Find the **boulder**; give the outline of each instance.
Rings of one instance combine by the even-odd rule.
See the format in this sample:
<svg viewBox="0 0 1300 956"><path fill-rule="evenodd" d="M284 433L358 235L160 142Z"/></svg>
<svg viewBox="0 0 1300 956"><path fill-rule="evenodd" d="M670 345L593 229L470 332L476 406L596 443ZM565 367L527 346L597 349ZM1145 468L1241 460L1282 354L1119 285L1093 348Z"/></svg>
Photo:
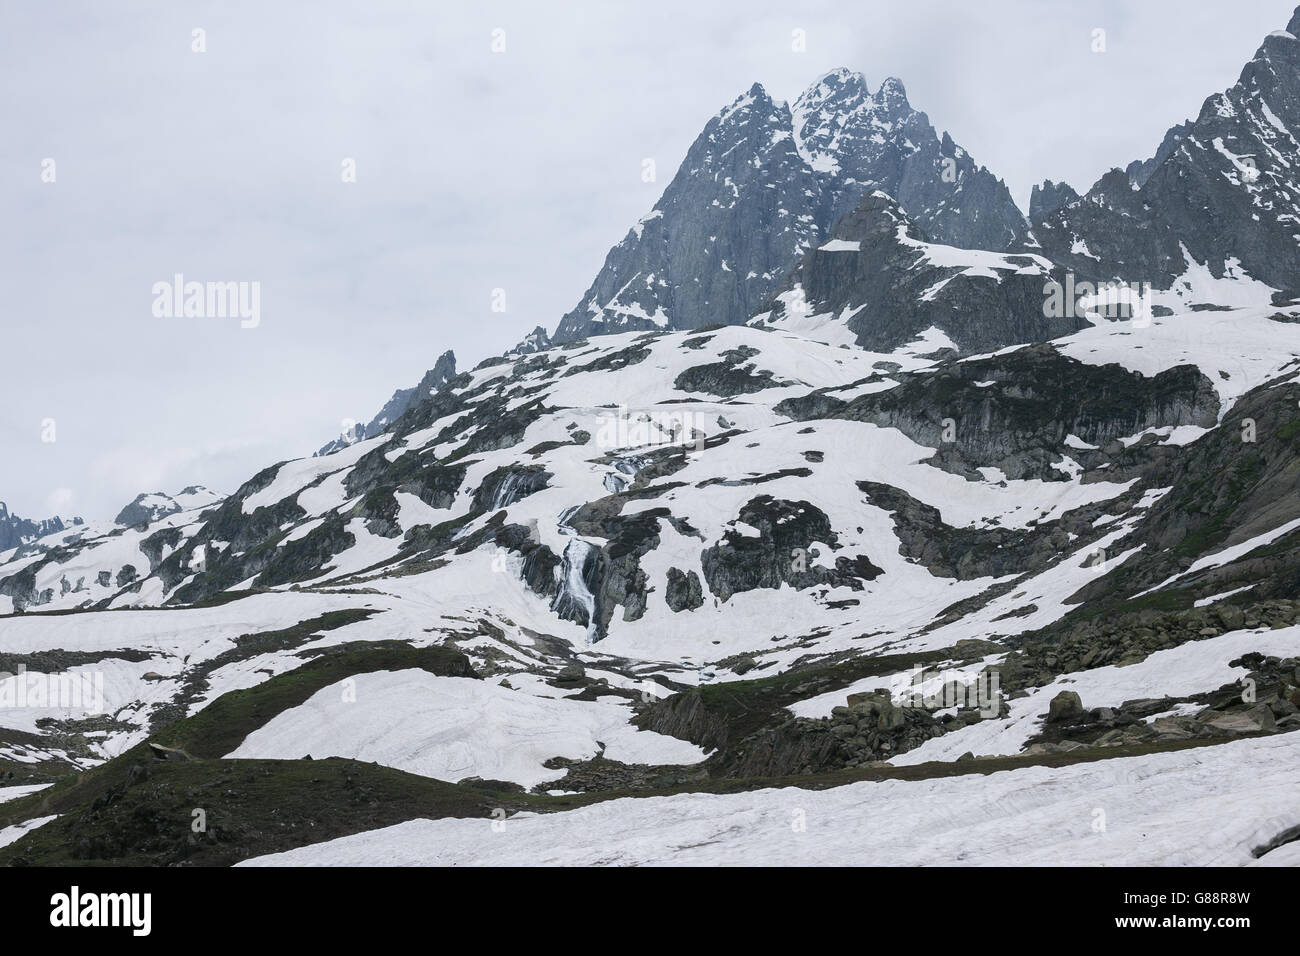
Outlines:
<svg viewBox="0 0 1300 956"><path fill-rule="evenodd" d="M557 676L557 680L563 682L574 682L581 681L585 676L585 669L581 664L575 661L568 664L559 670Z"/></svg>
<svg viewBox="0 0 1300 956"><path fill-rule="evenodd" d="M1084 715L1084 710L1081 699L1077 692L1071 691L1062 691L1050 702L1047 723L1058 723L1076 720Z"/></svg>

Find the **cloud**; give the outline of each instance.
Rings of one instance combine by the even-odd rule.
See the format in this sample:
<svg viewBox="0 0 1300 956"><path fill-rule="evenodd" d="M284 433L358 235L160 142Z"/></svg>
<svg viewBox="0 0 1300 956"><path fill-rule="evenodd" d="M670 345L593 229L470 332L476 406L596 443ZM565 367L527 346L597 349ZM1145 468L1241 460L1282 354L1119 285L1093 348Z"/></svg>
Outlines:
<svg viewBox="0 0 1300 956"><path fill-rule="evenodd" d="M68 488L57 488L45 498L45 511L43 516L72 516L77 496L73 490Z"/></svg>

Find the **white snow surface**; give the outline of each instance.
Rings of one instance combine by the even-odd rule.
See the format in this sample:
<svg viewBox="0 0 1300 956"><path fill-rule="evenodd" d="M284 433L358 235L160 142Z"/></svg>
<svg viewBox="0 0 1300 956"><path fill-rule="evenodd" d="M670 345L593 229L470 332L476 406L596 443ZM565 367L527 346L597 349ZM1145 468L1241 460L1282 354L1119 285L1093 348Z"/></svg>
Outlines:
<svg viewBox="0 0 1300 956"><path fill-rule="evenodd" d="M1109 759L1052 769L1039 767L917 781L863 782L815 792L792 787L729 795L691 794L654 798L624 798L556 814L519 814L494 831L490 819L415 820L245 862L251 866L586 865L1011 865L1034 866L1246 865L1256 862L1251 853L1300 818L1300 734L1290 734L1147 756Z"/></svg>
<svg viewBox="0 0 1300 956"><path fill-rule="evenodd" d="M542 763L555 756L584 760L598 755L628 763L687 764L702 761L706 754L693 744L649 731L639 731L628 722L632 710L620 703L584 702L536 696L477 679L436 676L421 670L365 673L321 689L306 702L279 715L249 735L229 757L279 759L338 756L377 762L397 769L452 782L471 776L518 782L526 787L563 777L567 770L543 768Z"/></svg>

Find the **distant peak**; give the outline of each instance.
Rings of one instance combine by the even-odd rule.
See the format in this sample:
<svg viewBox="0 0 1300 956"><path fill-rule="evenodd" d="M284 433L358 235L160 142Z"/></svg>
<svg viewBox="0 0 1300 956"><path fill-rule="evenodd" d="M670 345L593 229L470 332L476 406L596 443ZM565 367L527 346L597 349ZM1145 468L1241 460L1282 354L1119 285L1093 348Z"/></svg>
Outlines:
<svg viewBox="0 0 1300 956"><path fill-rule="evenodd" d="M1056 182L1046 178L1041 185L1035 185L1032 189L1029 207L1029 217L1031 222L1040 222L1062 207L1071 203L1079 198L1078 193L1065 182Z"/></svg>
<svg viewBox="0 0 1300 956"><path fill-rule="evenodd" d="M860 73L842 67L829 71L818 78L799 95L795 102L797 108L805 110L819 109L829 103L869 97L870 91L865 79Z"/></svg>
<svg viewBox="0 0 1300 956"><path fill-rule="evenodd" d="M823 85L832 89L855 88L866 88L866 82L862 74L844 67L840 67L826 73L813 83L811 90Z"/></svg>
<svg viewBox="0 0 1300 956"><path fill-rule="evenodd" d="M734 115L742 113L755 103L768 110L773 104L764 87L758 82L754 82L748 90L738 96L718 114L717 119L721 122L725 122Z"/></svg>
<svg viewBox="0 0 1300 956"><path fill-rule="evenodd" d="M888 77L882 83L876 98L885 103L907 104L907 95L904 85L901 80L896 77Z"/></svg>
<svg viewBox="0 0 1300 956"><path fill-rule="evenodd" d="M1291 33L1293 36L1300 37L1300 6L1298 6L1294 12L1286 28L1287 32Z"/></svg>

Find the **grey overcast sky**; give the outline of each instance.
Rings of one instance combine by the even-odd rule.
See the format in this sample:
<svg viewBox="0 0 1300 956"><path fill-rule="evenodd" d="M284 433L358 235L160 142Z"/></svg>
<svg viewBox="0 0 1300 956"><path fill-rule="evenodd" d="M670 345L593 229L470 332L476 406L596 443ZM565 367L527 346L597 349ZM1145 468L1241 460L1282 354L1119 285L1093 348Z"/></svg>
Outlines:
<svg viewBox="0 0 1300 956"><path fill-rule="evenodd" d="M463 369L507 348L538 323L549 328L580 298L613 244L652 206L706 120L755 81L788 100L832 67L858 69L874 87L890 74L903 79L912 103L1006 182L1024 209L1032 184L1050 177L1084 189L1108 168L1151 155L1167 127L1197 113L1203 98L1232 84L1267 32L1285 27L1295 4L1286 0L886 0L598 3L191 0L55 2L0 5L0 356L0 498L22 516L73 515L109 519L137 493L201 483L226 494L268 463L308 454L336 433L342 418L369 418L397 387L412 386L445 348L454 348ZM190 280L260 282L260 326L243 330L237 318L155 318L152 287L178 273ZM659 182L643 183L641 163L655 158ZM506 313L490 310L496 288L506 290ZM806 31L806 52L791 50L794 29ZM356 182L342 182L342 163L355 159ZM1096 28L1105 29L1106 52L1091 51ZM505 51L491 51L495 29L504 30ZM193 51L195 28L204 30L206 52ZM55 181L41 181L50 158Z"/></svg>

